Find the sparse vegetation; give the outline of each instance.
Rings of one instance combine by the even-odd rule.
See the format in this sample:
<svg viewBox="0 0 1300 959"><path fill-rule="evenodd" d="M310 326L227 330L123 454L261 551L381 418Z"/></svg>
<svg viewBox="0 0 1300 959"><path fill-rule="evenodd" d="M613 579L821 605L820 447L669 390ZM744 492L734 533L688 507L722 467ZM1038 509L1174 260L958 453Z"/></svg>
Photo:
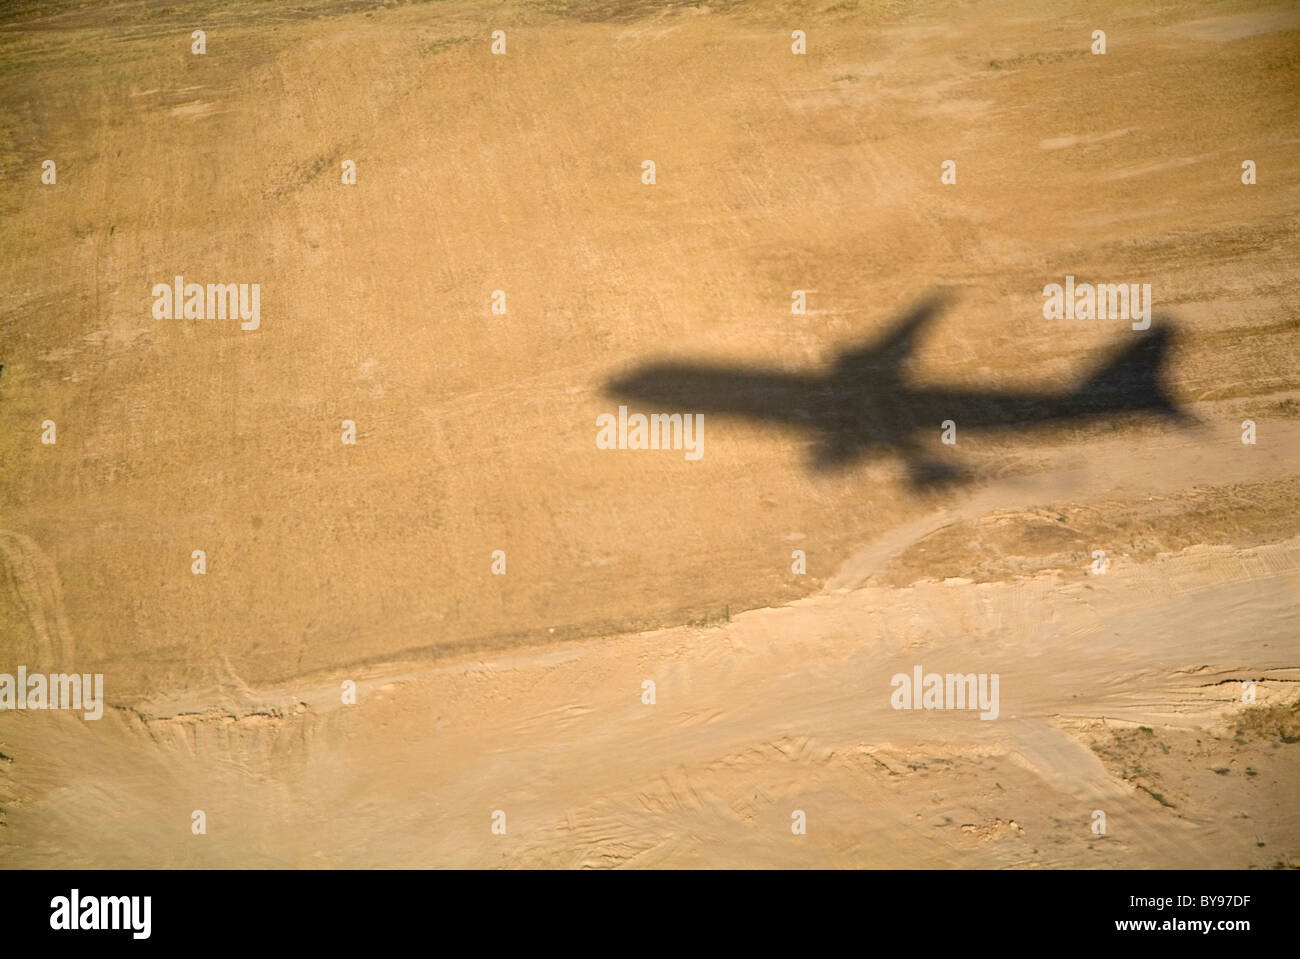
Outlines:
<svg viewBox="0 0 1300 959"><path fill-rule="evenodd" d="M432 56L446 51L468 41L470 38L466 36L439 39L426 44L420 48L419 52L421 56Z"/></svg>
<svg viewBox="0 0 1300 959"><path fill-rule="evenodd" d="M1279 415L1288 416L1300 416L1300 399L1293 397L1288 397L1275 404L1274 409Z"/></svg>
<svg viewBox="0 0 1300 959"><path fill-rule="evenodd" d="M1234 725L1234 734L1239 739L1276 739L1283 743L1292 744L1300 742L1300 698L1289 704L1261 705L1250 707L1241 711L1236 718Z"/></svg>

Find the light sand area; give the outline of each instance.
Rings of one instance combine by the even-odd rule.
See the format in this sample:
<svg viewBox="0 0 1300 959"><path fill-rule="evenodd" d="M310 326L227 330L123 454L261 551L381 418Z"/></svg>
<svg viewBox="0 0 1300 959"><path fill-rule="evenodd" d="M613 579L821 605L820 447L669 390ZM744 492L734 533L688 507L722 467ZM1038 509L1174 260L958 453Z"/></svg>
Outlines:
<svg viewBox="0 0 1300 959"><path fill-rule="evenodd" d="M8 866L492 866L1265 867L1300 865L1300 712L1300 540L1249 549L1197 547L1074 582L1052 572L1008 583L932 582L829 592L707 629L681 628L543 647L513 654L356 675L358 703L342 705L341 675L304 686L251 689L232 672L224 685L115 710L97 724L57 714L21 714L6 723L1 805L6 810L4 860ZM895 710L890 705L890 677L919 665L929 671L998 673L999 716L987 722L968 711ZM1242 680L1257 680L1257 704L1242 706ZM208 834L190 834L194 809L206 813ZM490 832L495 810L505 812L506 835ZM790 831L796 809L806 815L807 834ZM1097 809L1105 814L1105 836L1091 832ZM654 682L654 704L644 703L644 681Z"/></svg>

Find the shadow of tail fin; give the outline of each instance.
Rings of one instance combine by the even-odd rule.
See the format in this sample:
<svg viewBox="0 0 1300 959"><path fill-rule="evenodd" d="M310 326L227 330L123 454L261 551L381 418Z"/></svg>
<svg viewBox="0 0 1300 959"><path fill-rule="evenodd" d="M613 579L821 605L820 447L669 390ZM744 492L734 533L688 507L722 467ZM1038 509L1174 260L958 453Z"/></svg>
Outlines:
<svg viewBox="0 0 1300 959"><path fill-rule="evenodd" d="M1173 419L1191 420L1172 400L1164 384L1164 371L1174 332L1171 325L1163 322L1140 334L1136 341L1122 348L1092 373L1077 389L1075 397L1079 404L1088 409L1114 411L1143 411L1157 413Z"/></svg>

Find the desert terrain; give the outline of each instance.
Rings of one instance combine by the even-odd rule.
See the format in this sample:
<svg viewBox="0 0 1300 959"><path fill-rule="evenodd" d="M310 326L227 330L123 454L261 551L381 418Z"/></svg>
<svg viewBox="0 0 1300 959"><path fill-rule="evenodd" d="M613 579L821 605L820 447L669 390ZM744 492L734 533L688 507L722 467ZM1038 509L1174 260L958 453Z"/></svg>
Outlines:
<svg viewBox="0 0 1300 959"><path fill-rule="evenodd" d="M0 21L0 672L103 674L105 712L0 710L0 867L446 867L1297 868L1300 850L1300 8L1256 2L622 2L18 2ZM917 442L961 471L960 482L918 486L892 448L822 470L808 429L705 413L703 451L599 449L596 417L618 409L608 384L649 362L678 361L820 373L940 290L947 298L906 361L909 381L963 390L1069 392L1134 336L1127 319L1046 319L1043 288L1064 279L1150 284L1158 326L1175 331L1161 376L1184 420L1115 415L1033 429L965 430L947 447L937 421ZM892 708L891 678L914 669L999 675L999 715ZM154 287L184 281L261 284L260 321L156 318Z"/></svg>

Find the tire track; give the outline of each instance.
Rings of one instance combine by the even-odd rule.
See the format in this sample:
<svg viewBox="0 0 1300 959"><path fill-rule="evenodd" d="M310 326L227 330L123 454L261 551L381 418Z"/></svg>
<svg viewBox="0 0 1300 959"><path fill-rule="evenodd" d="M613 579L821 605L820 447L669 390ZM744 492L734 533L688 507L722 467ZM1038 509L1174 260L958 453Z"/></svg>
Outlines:
<svg viewBox="0 0 1300 959"><path fill-rule="evenodd" d="M75 644L67 624L60 581L53 563L29 536L0 529L0 605L14 613L6 613L6 620L16 613L16 622L9 622L10 629L21 623L27 624L28 646L24 649L21 634L6 639L1 651L30 667L65 666L72 663L75 653Z"/></svg>

